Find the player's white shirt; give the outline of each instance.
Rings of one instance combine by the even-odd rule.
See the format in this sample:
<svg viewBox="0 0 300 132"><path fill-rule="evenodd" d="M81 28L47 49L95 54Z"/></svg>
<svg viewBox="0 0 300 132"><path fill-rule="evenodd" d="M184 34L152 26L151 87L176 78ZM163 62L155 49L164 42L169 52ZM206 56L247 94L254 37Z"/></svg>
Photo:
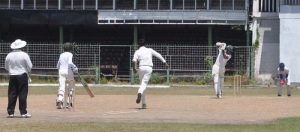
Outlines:
<svg viewBox="0 0 300 132"><path fill-rule="evenodd" d="M166 60L162 57L163 56L151 48L147 48L143 46L141 47L134 53L133 62L135 62L139 61L139 67L144 66L148 66L153 67L152 56L154 56L161 60L164 63L166 63Z"/></svg>
<svg viewBox="0 0 300 132"><path fill-rule="evenodd" d="M227 58L228 57L226 60L223 56L223 54L221 49L219 49L219 53L217 57L216 61L213 66L212 74L224 74L225 72L225 67L228 61L231 57L232 56L227 54Z"/></svg>
<svg viewBox="0 0 300 132"><path fill-rule="evenodd" d="M62 73L63 73L67 74L69 69L73 68L77 68L76 67L75 63L74 65L72 59L73 58L73 54L69 52L65 52L61 54L58 61L57 66L57 67L59 70L60 75Z"/></svg>

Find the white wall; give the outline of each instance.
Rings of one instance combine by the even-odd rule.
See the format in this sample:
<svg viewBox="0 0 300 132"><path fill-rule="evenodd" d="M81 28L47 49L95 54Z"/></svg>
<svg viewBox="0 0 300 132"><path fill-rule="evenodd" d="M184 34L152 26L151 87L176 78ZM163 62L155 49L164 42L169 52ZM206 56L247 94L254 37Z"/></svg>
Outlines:
<svg viewBox="0 0 300 132"><path fill-rule="evenodd" d="M280 21L280 62L284 62L289 69L290 69L290 81L293 83L300 83L300 31L300 6L281 6L281 11L279 15Z"/></svg>

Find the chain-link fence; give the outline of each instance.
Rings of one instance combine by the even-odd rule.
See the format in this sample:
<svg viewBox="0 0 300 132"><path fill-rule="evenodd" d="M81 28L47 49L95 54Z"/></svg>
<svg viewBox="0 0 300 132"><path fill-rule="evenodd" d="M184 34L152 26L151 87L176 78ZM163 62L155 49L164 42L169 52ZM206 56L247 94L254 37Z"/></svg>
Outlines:
<svg viewBox="0 0 300 132"><path fill-rule="evenodd" d="M131 45L110 45L90 44L78 43L79 51L78 58L74 59L76 64L79 68L80 71L87 75L95 76L96 78L101 76L112 76L124 80L129 80L131 75L130 72L131 61L134 53L134 47ZM214 46L198 46L178 45L174 46L170 45L149 45L148 47L152 48L161 54L167 61L170 65L170 73L174 76L179 76L202 75L200 74L210 72L211 68L209 64L211 64L215 61L217 54L217 48ZM57 71L56 67L60 52L62 51L60 44L51 43L53 44L36 44L29 43L23 50L30 55L33 65L32 74L39 76L57 76ZM234 53L226 67L230 73L237 73L242 74L246 73L249 68L251 61L251 47L241 46L234 48ZM7 74L4 68L5 58L7 54L11 51L10 47L10 43L0 43L0 74ZM165 68L162 62L158 59L154 57L153 61L154 65L153 70L156 72L165 72Z"/></svg>

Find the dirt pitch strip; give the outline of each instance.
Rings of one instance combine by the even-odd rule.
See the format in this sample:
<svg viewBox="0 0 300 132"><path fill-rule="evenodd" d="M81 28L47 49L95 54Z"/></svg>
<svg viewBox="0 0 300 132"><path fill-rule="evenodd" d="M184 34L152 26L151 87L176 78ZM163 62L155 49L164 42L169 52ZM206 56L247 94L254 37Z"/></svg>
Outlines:
<svg viewBox="0 0 300 132"><path fill-rule="evenodd" d="M93 122L169 122L192 123L207 123L211 124L222 123L238 124L265 123L279 118L288 117L300 117L300 97L293 97L250 96L240 96L242 97L225 96L221 99L217 99L212 96L199 96L177 95L147 95L148 109L139 109L140 106L135 103L136 96L132 95L96 95L95 98L91 98L86 95L77 95L76 98L75 111L63 110L56 109L55 104L55 95L30 95L28 98L28 111L32 114L32 118L28 119L16 118L12 119L6 118L7 114L6 113L7 97L0 97L0 104L1 108L0 121L1 124L17 123L32 122ZM20 115L17 107L16 109L16 115Z"/></svg>

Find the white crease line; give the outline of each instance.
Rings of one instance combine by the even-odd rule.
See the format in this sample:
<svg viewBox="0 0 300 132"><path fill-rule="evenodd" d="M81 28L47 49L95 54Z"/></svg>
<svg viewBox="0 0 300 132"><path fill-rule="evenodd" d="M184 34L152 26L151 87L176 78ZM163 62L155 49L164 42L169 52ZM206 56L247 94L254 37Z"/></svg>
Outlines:
<svg viewBox="0 0 300 132"><path fill-rule="evenodd" d="M104 116L108 115L112 115L125 114L133 113L137 113L139 111L109 111L111 112L107 112L103 114Z"/></svg>

